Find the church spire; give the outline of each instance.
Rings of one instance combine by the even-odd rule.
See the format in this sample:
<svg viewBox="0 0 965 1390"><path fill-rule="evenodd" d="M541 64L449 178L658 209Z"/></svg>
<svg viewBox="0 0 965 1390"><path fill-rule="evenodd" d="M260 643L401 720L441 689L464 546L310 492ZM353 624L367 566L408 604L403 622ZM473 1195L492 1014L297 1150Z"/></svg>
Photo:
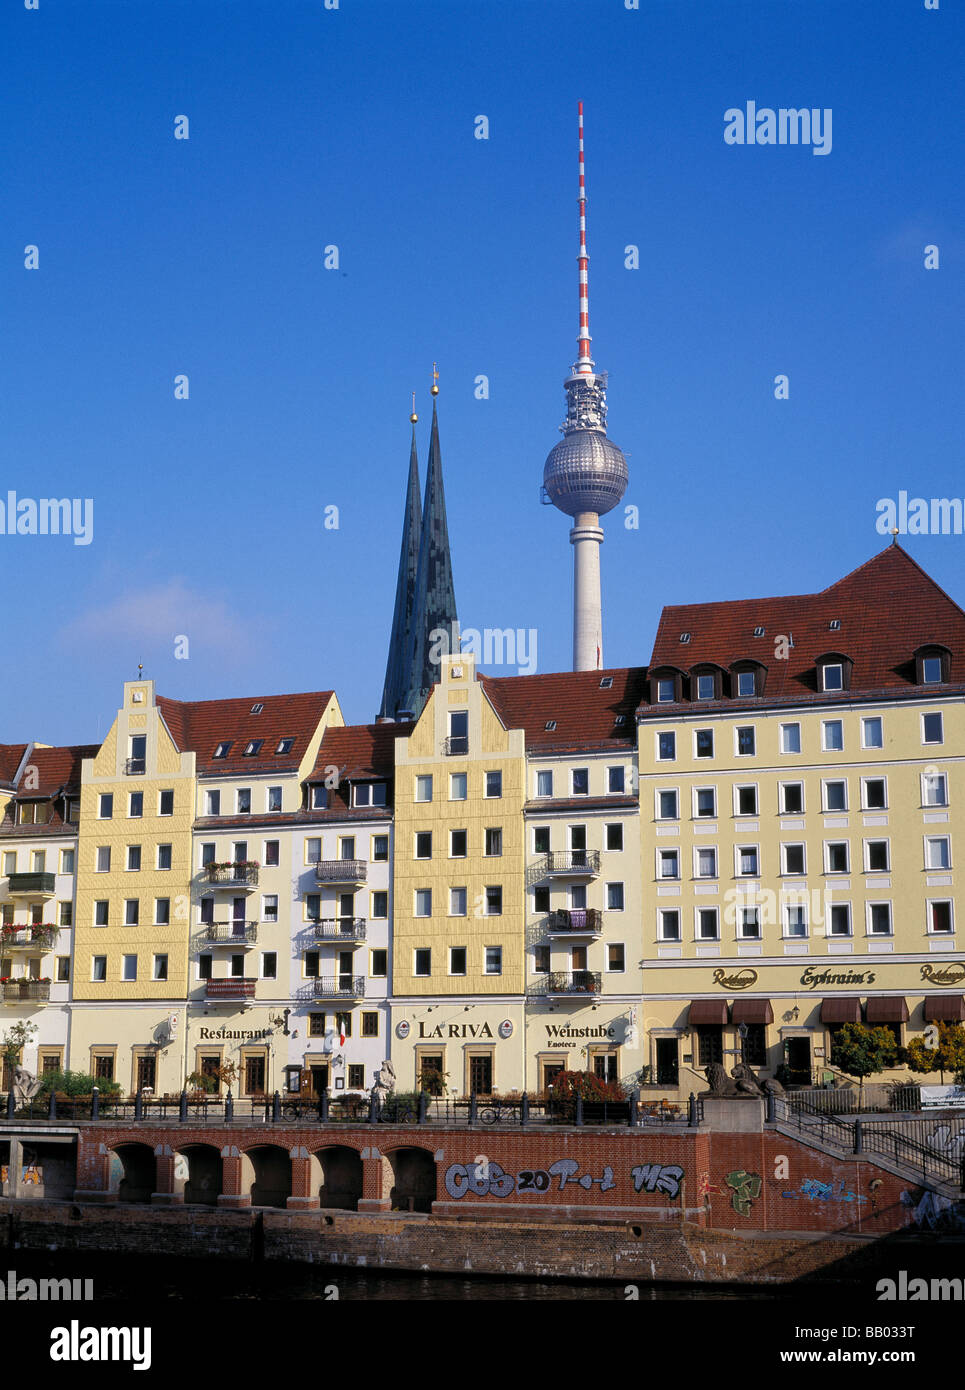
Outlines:
<svg viewBox="0 0 965 1390"><path fill-rule="evenodd" d="M429 457L413 609L413 639L411 659L408 664L409 683L404 707L417 719L423 709L433 684L440 679L439 657L449 653L458 627L446 513L436 402L438 373L433 365L433 411Z"/></svg>
<svg viewBox="0 0 965 1390"><path fill-rule="evenodd" d="M413 618L422 523L419 470L415 430L418 417L415 411L413 393L413 409L410 417L412 428L408 481L395 603L383 693L379 718L395 719L398 711L405 706L410 684L409 660L413 645Z"/></svg>

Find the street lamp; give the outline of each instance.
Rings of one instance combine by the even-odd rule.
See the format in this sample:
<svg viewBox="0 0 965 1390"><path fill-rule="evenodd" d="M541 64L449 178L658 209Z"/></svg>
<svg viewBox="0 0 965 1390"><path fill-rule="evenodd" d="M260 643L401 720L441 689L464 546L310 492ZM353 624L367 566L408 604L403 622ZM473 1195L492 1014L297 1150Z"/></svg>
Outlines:
<svg viewBox="0 0 965 1390"><path fill-rule="evenodd" d="M739 1024L737 1029L740 1040L741 1063L742 1067L747 1065L747 1051L746 1042L748 1034L748 1028L747 1024L743 1022Z"/></svg>

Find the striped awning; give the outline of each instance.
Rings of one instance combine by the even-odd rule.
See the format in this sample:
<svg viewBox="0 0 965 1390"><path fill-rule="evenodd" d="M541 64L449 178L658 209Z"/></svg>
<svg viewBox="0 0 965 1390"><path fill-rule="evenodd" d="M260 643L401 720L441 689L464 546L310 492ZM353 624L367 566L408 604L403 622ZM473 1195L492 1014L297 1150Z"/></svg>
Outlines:
<svg viewBox="0 0 965 1390"><path fill-rule="evenodd" d="M861 1012L860 999L854 995L845 997L826 998L822 999L820 1018L822 1023L831 1024L861 1023Z"/></svg>
<svg viewBox="0 0 965 1390"><path fill-rule="evenodd" d="M872 997L867 1000L866 1013L867 1024L872 1025L883 1023L907 1023L909 1019L909 1012L905 998L901 997Z"/></svg>
<svg viewBox="0 0 965 1390"><path fill-rule="evenodd" d="M733 1024L773 1024L774 1016L771 1001L766 999L738 999L733 1002L731 1013Z"/></svg>
<svg viewBox="0 0 965 1390"><path fill-rule="evenodd" d="M727 1004L725 999L694 1000L689 1007L689 1024L692 1026L727 1025Z"/></svg>
<svg viewBox="0 0 965 1390"><path fill-rule="evenodd" d="M937 995L925 999L924 1006L924 1022L960 1022L965 1021L965 995Z"/></svg>

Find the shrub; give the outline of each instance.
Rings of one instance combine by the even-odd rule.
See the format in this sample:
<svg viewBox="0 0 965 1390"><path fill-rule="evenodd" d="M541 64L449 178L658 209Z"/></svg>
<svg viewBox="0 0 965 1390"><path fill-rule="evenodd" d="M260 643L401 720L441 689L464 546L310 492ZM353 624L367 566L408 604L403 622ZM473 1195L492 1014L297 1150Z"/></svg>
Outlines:
<svg viewBox="0 0 965 1390"><path fill-rule="evenodd" d="M587 1102L623 1102L628 1098L625 1089L617 1082L606 1081L592 1073L564 1071L557 1074L553 1083L553 1111L556 1118L571 1119L575 1117L577 1095Z"/></svg>
<svg viewBox="0 0 965 1390"><path fill-rule="evenodd" d="M120 1095L122 1088L118 1082L101 1078L95 1078L88 1074L68 1070L43 1073L39 1079L40 1085L39 1094L47 1095L52 1091L67 1097L89 1097L96 1085L102 1098Z"/></svg>

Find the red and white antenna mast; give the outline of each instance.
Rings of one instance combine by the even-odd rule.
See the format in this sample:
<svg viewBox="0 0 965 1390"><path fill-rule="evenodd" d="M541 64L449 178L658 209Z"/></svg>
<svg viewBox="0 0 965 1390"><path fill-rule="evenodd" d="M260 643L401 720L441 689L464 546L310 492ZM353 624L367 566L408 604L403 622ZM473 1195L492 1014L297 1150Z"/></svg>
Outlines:
<svg viewBox="0 0 965 1390"><path fill-rule="evenodd" d="M579 144L578 149L579 177L579 258L579 318L578 359L575 365L575 371L580 374L592 374L594 365L590 352L590 340L588 317L588 255L586 241L586 207L583 118L583 102L578 103Z"/></svg>

